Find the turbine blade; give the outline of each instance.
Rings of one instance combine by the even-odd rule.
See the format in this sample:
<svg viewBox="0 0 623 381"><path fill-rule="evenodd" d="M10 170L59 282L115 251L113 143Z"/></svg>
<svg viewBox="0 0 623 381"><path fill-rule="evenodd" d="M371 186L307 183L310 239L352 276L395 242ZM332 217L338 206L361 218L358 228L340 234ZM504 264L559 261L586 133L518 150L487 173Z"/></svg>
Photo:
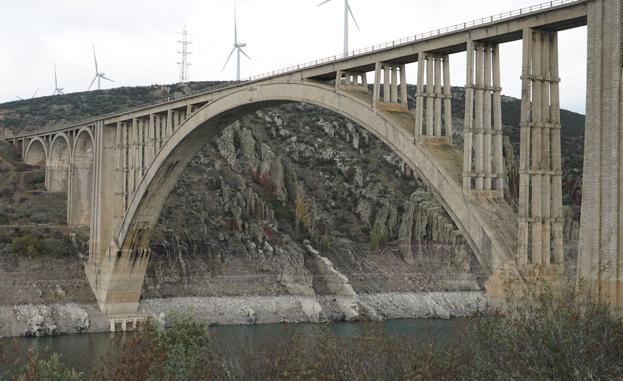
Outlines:
<svg viewBox="0 0 623 381"><path fill-rule="evenodd" d="M25 99L19 96L15 95L15 97L19 100L23 101Z"/></svg>
<svg viewBox="0 0 623 381"><path fill-rule="evenodd" d="M358 30L359 32L360 30L360 29L353 13L350 7L350 5L347 5L348 9L349 12Z"/></svg>
<svg viewBox="0 0 623 381"><path fill-rule="evenodd" d="M33 94L31 98L31 99L35 97L39 90L39 88L37 88L37 89Z"/></svg>
<svg viewBox="0 0 623 381"><path fill-rule="evenodd" d="M57 81L57 75L56 66L54 63L54 72L55 84L55 88L58 88Z"/></svg>
<svg viewBox="0 0 623 381"><path fill-rule="evenodd" d="M235 35L235 43L237 46L237 21L236 8L236 4L234 1L234 17Z"/></svg>
<svg viewBox="0 0 623 381"><path fill-rule="evenodd" d="M99 76L95 76L89 86L87 90L88 91L89 91L98 77Z"/></svg>
<svg viewBox="0 0 623 381"><path fill-rule="evenodd" d="M240 52L250 60L253 60L240 48L238 48Z"/></svg>
<svg viewBox="0 0 623 381"><path fill-rule="evenodd" d="M227 65L233 54L236 48L236 46L234 46L234 47L230 53L222 69L221 73L222 73Z"/></svg>
<svg viewBox="0 0 623 381"><path fill-rule="evenodd" d="M115 81L107 77L102 75L101 77L100 75L101 78L112 82L116 82Z"/></svg>
<svg viewBox="0 0 623 381"><path fill-rule="evenodd" d="M319 4L318 3L318 7L319 7L333 0L327 0L323 2Z"/></svg>
<svg viewBox="0 0 623 381"><path fill-rule="evenodd" d="M96 74L99 73L97 61L96 57L95 48L93 44L93 50L94 60L95 64Z"/></svg>

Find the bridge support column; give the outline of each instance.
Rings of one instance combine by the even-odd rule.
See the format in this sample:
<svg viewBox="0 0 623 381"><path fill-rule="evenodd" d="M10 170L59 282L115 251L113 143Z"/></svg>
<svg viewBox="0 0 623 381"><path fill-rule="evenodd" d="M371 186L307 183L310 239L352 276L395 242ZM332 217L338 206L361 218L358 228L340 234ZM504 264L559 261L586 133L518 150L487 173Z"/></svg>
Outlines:
<svg viewBox="0 0 623 381"><path fill-rule="evenodd" d="M497 44L469 41L467 45L467 74L465 90L464 156L464 164L463 187L465 192L474 193L477 197L502 199L504 194L504 176L502 142L501 96L499 53Z"/></svg>
<svg viewBox="0 0 623 381"><path fill-rule="evenodd" d="M587 107L585 137L581 219L578 266L578 276L587 283L584 287L593 286L618 314L623 313L623 137L621 130L623 119L623 4L618 0L588 0L588 52Z"/></svg>
<svg viewBox="0 0 623 381"><path fill-rule="evenodd" d="M146 148L147 152L146 159L145 168L149 168L156 154L155 135L155 115L150 113L147 129Z"/></svg>
<svg viewBox="0 0 623 381"><path fill-rule="evenodd" d="M126 210L120 207L125 202L123 194L125 167L124 160L128 155L127 144L124 144L124 139L132 137L120 126L135 127L138 123L107 125L98 120L94 129L95 180L93 193L94 199L91 216L91 231L89 260L85 268L87 277L102 311L108 314L135 313L137 309L150 250L130 248L117 249L113 238Z"/></svg>
<svg viewBox="0 0 623 381"><path fill-rule="evenodd" d="M451 109L451 93L449 59L449 55L434 55L424 52L419 54L418 61L418 80L416 94L415 134L417 140L435 144L451 143L453 131Z"/></svg>
<svg viewBox="0 0 623 381"><path fill-rule="evenodd" d="M376 110L383 111L408 112L408 108L407 87L405 65L399 64L388 64L380 62L376 64L375 77L375 82L373 94L373 105ZM383 87L382 99L380 89L381 83Z"/></svg>
<svg viewBox="0 0 623 381"><path fill-rule="evenodd" d="M168 109L167 113L164 131L165 141L166 142L173 133L172 121L173 119L173 111Z"/></svg>
<svg viewBox="0 0 623 381"><path fill-rule="evenodd" d="M523 36L522 93L520 151L519 233L518 257L521 264L558 265L562 268L563 263L562 210L561 158L560 143L560 118L557 33L526 29Z"/></svg>
<svg viewBox="0 0 623 381"><path fill-rule="evenodd" d="M130 128L129 124L125 122L118 122L116 130L116 181L115 204L115 217L113 223L113 231L117 231L121 222L122 216L124 215L130 201L128 196L130 196L128 187L129 183L129 175L130 171L129 167L130 159L130 153L129 136L128 132Z"/></svg>
<svg viewBox="0 0 623 381"><path fill-rule="evenodd" d="M155 136L155 140L154 144L155 144L154 158L155 158L162 147L163 143L162 134L162 116L159 114L154 114L154 119L155 127L154 125Z"/></svg>
<svg viewBox="0 0 623 381"><path fill-rule="evenodd" d="M367 94L368 90L367 78L366 73L355 72L337 71L335 84L336 86L336 90L343 90L347 91L352 90L366 92Z"/></svg>

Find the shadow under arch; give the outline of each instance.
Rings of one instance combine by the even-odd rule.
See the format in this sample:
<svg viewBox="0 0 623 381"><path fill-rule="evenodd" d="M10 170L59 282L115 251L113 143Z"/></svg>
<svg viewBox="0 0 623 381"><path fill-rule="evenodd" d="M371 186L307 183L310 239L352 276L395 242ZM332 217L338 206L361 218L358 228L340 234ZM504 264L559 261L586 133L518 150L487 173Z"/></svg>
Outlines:
<svg viewBox="0 0 623 381"><path fill-rule="evenodd" d="M90 130L85 128L79 131L75 139L71 156L70 175L67 216L69 224L75 226L91 224L91 219L93 196L94 174L94 138Z"/></svg>
<svg viewBox="0 0 623 381"><path fill-rule="evenodd" d="M47 190L53 192L67 192L68 186L69 171L72 154L70 140L65 133L59 133L54 138L51 144L50 149L49 157L46 164L46 171L45 178Z"/></svg>
<svg viewBox="0 0 623 381"><path fill-rule="evenodd" d="M378 138L401 157L429 186L463 234L485 271L492 272L515 259L512 253L517 241L516 218L511 207L504 202L480 201L462 193L460 153L453 147L436 148L414 143L413 129L404 113L376 112L364 96L338 91L333 87L313 82L279 83L268 82L238 89L213 100L190 116L171 136L155 158L134 193L126 211L107 251L92 253L89 262L92 267L90 281L103 311L127 311L138 306L144 275L149 257L149 240L165 203L176 182L195 154L211 140L216 138L222 129L242 116L263 108L286 103L303 102L316 105L336 112L357 123Z"/></svg>

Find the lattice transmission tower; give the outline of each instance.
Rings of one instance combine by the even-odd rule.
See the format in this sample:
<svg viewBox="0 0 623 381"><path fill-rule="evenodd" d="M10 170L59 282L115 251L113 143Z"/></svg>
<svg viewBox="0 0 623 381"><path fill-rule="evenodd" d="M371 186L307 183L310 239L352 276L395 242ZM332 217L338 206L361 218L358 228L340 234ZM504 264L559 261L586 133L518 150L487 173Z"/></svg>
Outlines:
<svg viewBox="0 0 623 381"><path fill-rule="evenodd" d="M189 52L188 46L193 43L189 41L188 38L189 33L187 32L186 25L184 25L183 31L179 33L182 37L181 40L176 41L181 45L181 50L177 52L181 55L181 62L177 62L180 67L180 82L187 82L189 78L189 67L191 64L188 60L188 56L193 53Z"/></svg>

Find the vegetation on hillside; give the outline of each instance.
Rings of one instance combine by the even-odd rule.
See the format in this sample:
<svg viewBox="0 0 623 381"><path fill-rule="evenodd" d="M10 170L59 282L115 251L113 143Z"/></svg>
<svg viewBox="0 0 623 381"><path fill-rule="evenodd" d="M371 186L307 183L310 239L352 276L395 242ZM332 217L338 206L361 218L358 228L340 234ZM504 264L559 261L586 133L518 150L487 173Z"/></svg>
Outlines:
<svg viewBox="0 0 623 381"><path fill-rule="evenodd" d="M94 117L123 111L132 108L146 105L169 99L173 100L200 91L204 91L223 82L192 82L168 85L158 85L135 87L128 87L66 94L61 96L49 96L11 102L0 104L0 133L3 129L15 132L35 131L40 128L81 121Z"/></svg>

